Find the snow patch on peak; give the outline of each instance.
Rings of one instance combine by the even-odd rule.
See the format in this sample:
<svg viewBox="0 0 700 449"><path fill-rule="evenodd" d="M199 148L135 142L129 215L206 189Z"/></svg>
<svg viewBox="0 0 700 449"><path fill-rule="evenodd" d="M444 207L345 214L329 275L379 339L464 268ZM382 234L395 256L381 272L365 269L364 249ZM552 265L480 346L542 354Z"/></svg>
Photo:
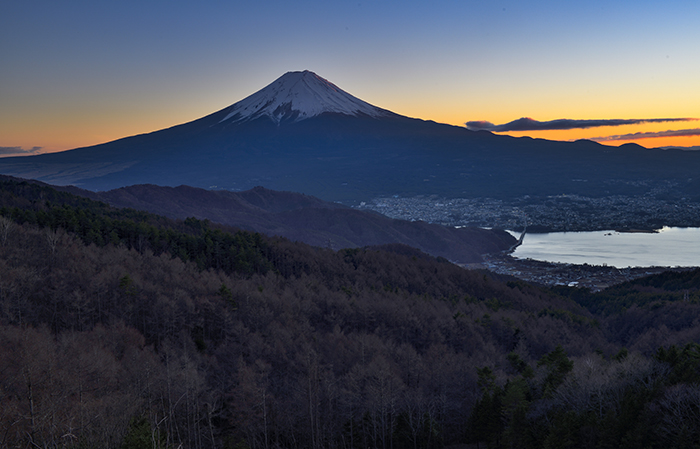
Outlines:
<svg viewBox="0 0 700 449"><path fill-rule="evenodd" d="M332 83L310 71L306 70L302 72L288 72L261 90L230 106L227 116L222 121L243 122L263 116L267 116L278 124L286 120L299 121L325 113L336 113L353 116L364 115L375 117L395 115L389 111L376 107L355 97L344 91Z"/></svg>

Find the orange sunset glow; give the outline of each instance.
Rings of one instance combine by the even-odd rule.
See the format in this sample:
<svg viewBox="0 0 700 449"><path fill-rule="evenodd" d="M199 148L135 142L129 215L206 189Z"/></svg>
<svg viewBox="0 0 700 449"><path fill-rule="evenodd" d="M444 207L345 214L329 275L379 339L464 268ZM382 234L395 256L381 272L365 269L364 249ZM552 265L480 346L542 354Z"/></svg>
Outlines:
<svg viewBox="0 0 700 449"><path fill-rule="evenodd" d="M700 59L693 57L700 37L696 21L700 11L697 1L676 5L638 5L627 2L559 4L544 2L467 3L434 8L421 4L361 3L337 5L288 4L274 1L272 5L180 5L165 14L158 2L149 5L65 6L43 1L31 6L20 2L4 6L0 19L0 156L24 155L66 150L158 130L197 119L243 99L287 71L308 69L315 71L364 101L406 116L461 126L470 121L485 120L498 125L526 116L541 121L564 119L639 119L700 117ZM647 147L700 145L698 134L662 137L630 136L625 140L605 140L609 136L700 129L700 122L689 121L563 130L505 132L510 135L559 140L594 139L613 146L631 142Z"/></svg>

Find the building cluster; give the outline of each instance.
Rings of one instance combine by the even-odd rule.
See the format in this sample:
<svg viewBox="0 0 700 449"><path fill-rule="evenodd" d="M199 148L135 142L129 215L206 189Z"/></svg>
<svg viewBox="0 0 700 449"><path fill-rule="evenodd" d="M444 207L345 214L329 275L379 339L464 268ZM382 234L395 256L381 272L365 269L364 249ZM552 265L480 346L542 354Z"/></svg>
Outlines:
<svg viewBox="0 0 700 449"><path fill-rule="evenodd" d="M691 269L686 267L635 267L619 268L611 266L603 266L584 264L582 265L546 262L529 259L519 259L503 254L485 255L483 264L468 264L466 268L477 269L487 269L498 274L507 275L532 283L550 286L564 285L572 287L587 288L594 292L602 290L610 286L641 277L668 271L683 271Z"/></svg>
<svg viewBox="0 0 700 449"><path fill-rule="evenodd" d="M451 226L473 226L521 231L527 222L528 231L550 232L567 231L588 231L612 229L657 229L663 226L690 227L700 227L700 203L682 199L671 201L650 194L643 196L614 196L595 198L572 195L562 195L539 198L523 197L509 201L487 198L469 199L465 198L447 199L434 196L421 196L408 198L394 197L378 198L370 202L360 204L360 209L370 209L390 217L413 221L423 221Z"/></svg>

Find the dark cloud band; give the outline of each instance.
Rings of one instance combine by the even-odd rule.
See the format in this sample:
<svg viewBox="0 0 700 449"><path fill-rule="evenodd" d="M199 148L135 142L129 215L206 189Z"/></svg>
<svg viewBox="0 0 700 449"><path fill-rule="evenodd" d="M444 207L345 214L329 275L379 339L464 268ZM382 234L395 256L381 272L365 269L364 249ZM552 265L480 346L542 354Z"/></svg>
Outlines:
<svg viewBox="0 0 700 449"><path fill-rule="evenodd" d="M644 119L609 119L587 120L563 119L542 122L529 118L523 118L504 124L498 125L485 121L472 121L464 123L469 130L485 130L493 132L526 131L560 130L577 129L581 129L606 126L612 126L631 125L647 123L669 122L692 121L698 119L692 118L666 118Z"/></svg>
<svg viewBox="0 0 700 449"><path fill-rule="evenodd" d="M700 136L700 128L693 129L672 130L657 132L642 132L620 135L616 135L592 138L588 139L598 142L615 141L621 141L645 139L667 137L685 137Z"/></svg>

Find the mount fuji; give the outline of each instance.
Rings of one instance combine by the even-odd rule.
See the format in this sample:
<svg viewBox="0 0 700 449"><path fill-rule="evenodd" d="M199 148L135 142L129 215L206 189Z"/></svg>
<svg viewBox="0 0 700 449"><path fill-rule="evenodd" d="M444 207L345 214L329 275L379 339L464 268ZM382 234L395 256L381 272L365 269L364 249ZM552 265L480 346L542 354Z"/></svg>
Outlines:
<svg viewBox="0 0 700 449"><path fill-rule="evenodd" d="M328 113L332 113L350 116L364 116L377 118L394 116L392 112L379 108L363 101L349 94L323 78L308 70L301 72L289 72L284 75L263 89L232 105L226 110L227 114L220 122L240 123L262 117L266 117L278 124L285 122L295 122Z"/></svg>
<svg viewBox="0 0 700 449"><path fill-rule="evenodd" d="M276 190L300 192L326 200L352 203L386 195L406 195L435 194L448 197L481 197L504 198L572 194L587 196L640 195L652 192L659 186L673 183L681 196L695 198L699 191L700 152L673 150L648 150L635 145L611 147L588 141L560 142L526 138L516 138L406 117L358 99L312 71L287 73L259 91L221 110L196 120L152 133L133 136L98 145L51 154L0 159L0 173L23 178L37 179L55 185L74 185L91 190L107 190L137 184L169 186L187 185L218 190L245 190L258 186Z"/></svg>

